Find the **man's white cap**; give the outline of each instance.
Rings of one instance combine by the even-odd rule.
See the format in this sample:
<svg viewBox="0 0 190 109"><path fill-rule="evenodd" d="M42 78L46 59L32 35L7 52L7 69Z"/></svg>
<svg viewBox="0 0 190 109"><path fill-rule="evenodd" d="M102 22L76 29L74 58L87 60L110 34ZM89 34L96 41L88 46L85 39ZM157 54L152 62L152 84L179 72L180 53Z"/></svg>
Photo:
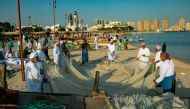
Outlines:
<svg viewBox="0 0 190 109"><path fill-rule="evenodd" d="M145 46L147 44L143 42L143 43L140 44L143 46Z"/></svg>
<svg viewBox="0 0 190 109"><path fill-rule="evenodd" d="M161 47L160 45L156 45L155 47L158 51L159 49L160 51Z"/></svg>
<svg viewBox="0 0 190 109"><path fill-rule="evenodd" d="M60 44L63 44L64 41L62 40L61 39Z"/></svg>
<svg viewBox="0 0 190 109"><path fill-rule="evenodd" d="M30 58L31 59L37 57L37 52L34 52L30 53L29 59Z"/></svg>

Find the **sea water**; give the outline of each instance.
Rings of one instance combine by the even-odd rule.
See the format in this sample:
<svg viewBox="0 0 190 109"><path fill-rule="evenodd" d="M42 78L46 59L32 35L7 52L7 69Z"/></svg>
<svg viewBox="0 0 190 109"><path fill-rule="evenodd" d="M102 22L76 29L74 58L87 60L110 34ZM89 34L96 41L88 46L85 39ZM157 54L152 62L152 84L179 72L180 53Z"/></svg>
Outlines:
<svg viewBox="0 0 190 109"><path fill-rule="evenodd" d="M133 42L134 41L138 43L134 43L134 45L139 46L140 46L140 42L139 44L138 41L139 38L142 38L146 42L149 49L153 51L156 50L153 48L157 45L161 45L162 46L164 42L165 42L167 46L167 50L166 50L170 55L183 60L189 62L190 62L190 32L165 32L163 33L153 33L141 34L137 34L128 36L128 38L132 38Z"/></svg>

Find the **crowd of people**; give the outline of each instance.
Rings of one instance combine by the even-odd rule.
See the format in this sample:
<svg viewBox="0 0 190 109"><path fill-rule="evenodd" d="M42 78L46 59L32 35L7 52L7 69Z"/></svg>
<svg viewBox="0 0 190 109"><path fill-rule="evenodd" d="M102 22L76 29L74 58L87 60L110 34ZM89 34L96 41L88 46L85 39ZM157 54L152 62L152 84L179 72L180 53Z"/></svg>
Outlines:
<svg viewBox="0 0 190 109"><path fill-rule="evenodd" d="M29 92L42 92L42 89L41 89L43 81L47 81L44 77L43 73L44 69L44 64L50 60L48 53L48 50L50 45L46 36L42 42L39 41L39 38L29 37L24 36L24 40L22 40L26 43L26 47L24 49L23 56L25 59L29 59L29 61L26 65L25 69L26 77L26 84ZM156 67L156 71L159 72L158 78L154 80L155 84L160 84L162 87L164 92L173 92L172 87L173 89L173 82L175 79L175 71L174 65L168 53L164 51L161 50L161 47L162 46L158 45L154 47L156 52L155 57L155 59L153 63ZM66 67L64 59L68 58L69 60L70 58L70 52L68 48L67 47L67 41L69 41L65 38L63 37L53 44L53 60L55 67L56 74L57 73L63 74L66 70ZM111 62L115 62L116 58L116 50L120 51L123 50L128 50L128 38L125 36L121 39L118 38L118 34L113 37L108 37L109 44L107 46L107 55L109 61ZM137 55L137 60L139 63L139 68L143 70L147 67L150 62L149 58L151 54L150 51L145 42L142 42L139 51ZM81 60L82 58L81 66L89 61L89 54L90 46L86 38L84 38L82 43L81 46ZM6 53L2 52L5 50L5 45L6 44L1 41L0 45L2 49L0 51L0 59L3 59L4 53L6 58L11 58L13 49L14 46L12 41L10 40L9 39L7 45L8 49ZM95 50L98 50L99 45L99 36L95 34L94 41L94 45ZM117 49L115 45L115 44L117 44ZM20 54L17 56L20 57ZM19 47L19 42L18 45Z"/></svg>

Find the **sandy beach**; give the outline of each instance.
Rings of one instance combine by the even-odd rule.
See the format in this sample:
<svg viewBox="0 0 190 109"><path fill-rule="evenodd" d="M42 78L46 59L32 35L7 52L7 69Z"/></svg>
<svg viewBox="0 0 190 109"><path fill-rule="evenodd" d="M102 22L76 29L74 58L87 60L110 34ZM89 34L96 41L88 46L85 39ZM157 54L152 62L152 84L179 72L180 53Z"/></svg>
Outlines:
<svg viewBox="0 0 190 109"><path fill-rule="evenodd" d="M95 71L100 71L101 74L99 75L103 75L107 72L112 71L112 76L113 78L107 79L107 81L112 80L113 82L115 77L117 77L114 82L120 82L117 80L123 80L121 79L129 78L131 75L129 71L129 70L122 66L121 68L121 65L124 65L127 61L134 60L135 60L138 52L138 48L134 46L130 45L127 47L130 49L126 50L118 51L117 52L116 64L109 65L106 58L107 54L107 49L105 46L101 46L99 50L90 50L89 56L90 60L89 62L81 66L80 64L81 60L81 49L70 50L71 52L71 60L74 59L76 60L76 69L77 69L82 72L82 71L86 70L90 70L92 72L88 75L91 75L93 78L95 74ZM173 58L172 59L175 65L175 69L177 77L177 87L190 88L190 83L189 79L190 75L190 64L188 63L184 63L183 61ZM24 80L23 82L22 79L21 72L19 71L17 71L12 77L7 80L8 86L9 89L13 89L23 91L27 91L25 84ZM52 58L52 49L49 49L49 53L51 60ZM150 61L154 59L154 53L151 53ZM129 63L126 65L130 65L130 63ZM132 63L131 66L134 66ZM68 79L70 78L68 77L67 77ZM95 63L95 67L94 65Z"/></svg>

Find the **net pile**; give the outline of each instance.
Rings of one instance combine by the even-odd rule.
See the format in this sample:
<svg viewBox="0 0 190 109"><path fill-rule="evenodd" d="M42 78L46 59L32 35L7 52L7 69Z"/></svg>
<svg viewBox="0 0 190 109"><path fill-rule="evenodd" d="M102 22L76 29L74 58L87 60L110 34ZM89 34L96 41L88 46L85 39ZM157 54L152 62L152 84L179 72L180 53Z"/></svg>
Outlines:
<svg viewBox="0 0 190 109"><path fill-rule="evenodd" d="M56 73L54 70L54 65L52 64L48 64L46 68L47 70L47 76L50 83L52 87L54 93L67 93L74 94L87 95L91 95L94 83L94 79L95 71L99 70L101 74L100 75L99 89L102 90L106 91L109 95L122 94L126 95L141 94L150 94L150 89L154 88L154 84L152 81L155 77L155 72L150 72L150 65L149 65L143 70L139 70L137 65L138 62L134 60L127 63L106 64L107 62L103 60L105 59L98 60L94 60L98 62L93 61L87 64L82 66L78 64L75 60L69 61L66 57L64 60L66 67L66 72L63 74Z"/></svg>
<svg viewBox="0 0 190 109"><path fill-rule="evenodd" d="M138 95L138 94L130 96L114 96L111 100L114 105L117 109L188 109L185 105L183 101L178 98L180 97L177 97L170 93L166 93L161 96L152 96L154 97L143 95Z"/></svg>

